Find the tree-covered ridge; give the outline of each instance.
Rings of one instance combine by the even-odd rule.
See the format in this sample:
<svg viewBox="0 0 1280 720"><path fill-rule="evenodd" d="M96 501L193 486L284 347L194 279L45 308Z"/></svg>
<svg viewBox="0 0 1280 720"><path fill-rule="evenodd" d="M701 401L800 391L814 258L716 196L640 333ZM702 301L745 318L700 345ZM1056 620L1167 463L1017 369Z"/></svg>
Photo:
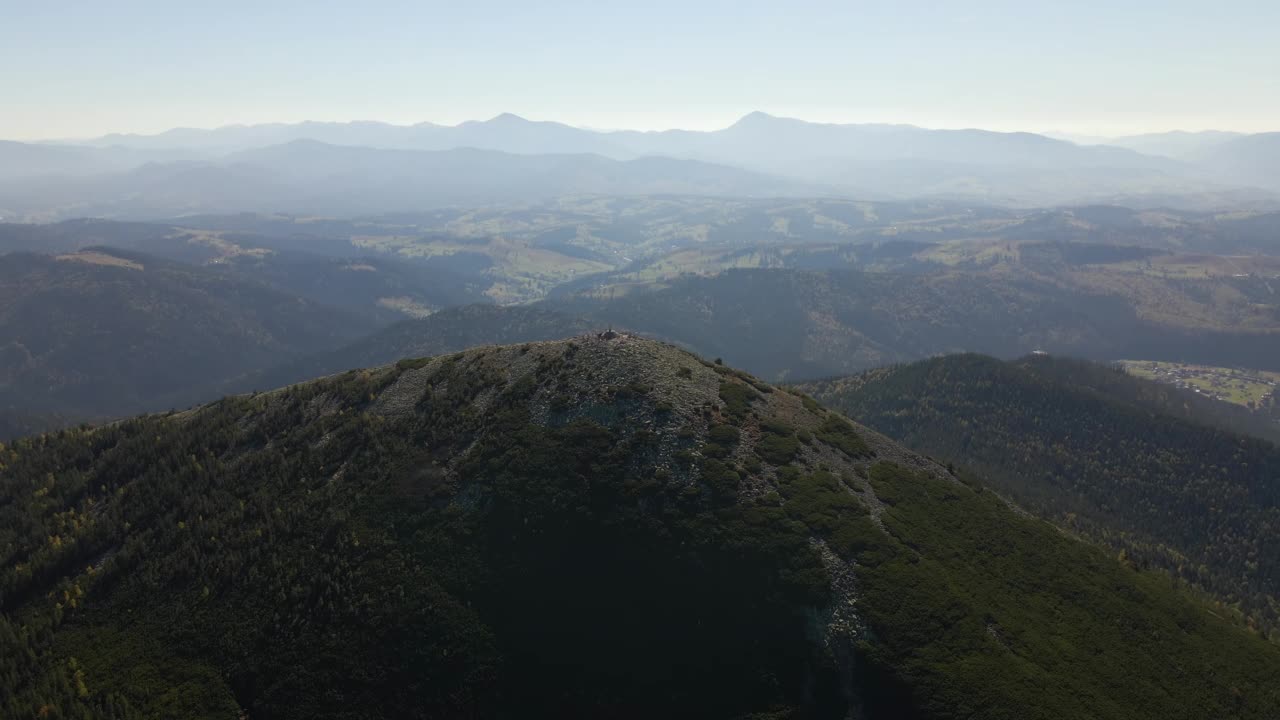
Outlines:
<svg viewBox="0 0 1280 720"><path fill-rule="evenodd" d="M1213 409L1187 399L1186 393L1130 376L1115 368L1075 360L1039 357L1009 363L978 355L957 355L802 386L819 399L921 451L956 460L986 478L993 486L1049 520L1120 550L1129 561L1156 567L1215 596L1223 613L1234 614L1264 634L1280 640L1280 482L1280 449L1271 443L1201 423L1187 417L1234 422L1237 418L1192 412Z"/></svg>
<svg viewBox="0 0 1280 720"><path fill-rule="evenodd" d="M1013 510L997 497L802 397L656 342L592 336L568 341L482 349L343 375L264 394L232 398L192 411L23 440L0 450L0 711L4 717L193 717L352 718L553 716L1055 718L1271 717L1280 711L1280 649L1230 626L1169 588L1166 578L1142 573Z"/></svg>
<svg viewBox="0 0 1280 720"><path fill-rule="evenodd" d="M1103 364L1068 358L1039 358L1033 357L1023 359L1017 364L1034 370L1046 379L1090 390L1124 403L1180 418L1202 425L1207 425L1280 443L1280 423L1275 422L1269 407L1253 409L1163 382L1146 378L1126 368L1124 363Z"/></svg>
<svg viewBox="0 0 1280 720"><path fill-rule="evenodd" d="M1137 357L1280 370L1280 335L1274 298L1261 278L1174 281L1116 273L1086 272L1064 268L1045 272L1033 264L1008 268L954 269L925 272L806 271L787 269L733 269L707 276L689 275L639 286L619 286L616 299L610 290L545 301L547 308L631 328L682 344L770 379L800 381L852 373L897 362L909 362L939 354L976 351L1000 357L1017 357L1038 349L1099 359ZM1237 323L1226 318L1234 312L1257 318L1260 325Z"/></svg>
<svg viewBox="0 0 1280 720"><path fill-rule="evenodd" d="M363 328L354 317L242 277L136 254L102 249L56 257L19 253L0 257L0 418L55 416L93 420L185 405L213 396L209 390L229 378L305 354L336 347L357 336Z"/></svg>

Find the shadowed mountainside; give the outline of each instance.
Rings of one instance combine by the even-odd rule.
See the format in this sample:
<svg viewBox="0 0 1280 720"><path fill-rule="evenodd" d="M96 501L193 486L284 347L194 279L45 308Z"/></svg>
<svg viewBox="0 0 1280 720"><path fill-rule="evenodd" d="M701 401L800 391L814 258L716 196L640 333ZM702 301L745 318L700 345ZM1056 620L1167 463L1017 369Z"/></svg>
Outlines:
<svg viewBox="0 0 1280 720"><path fill-rule="evenodd" d="M623 336L480 349L363 371L191 410L25 440L3 448L0 515L0 701L5 716L24 717L48 707L73 717L377 718L530 716L908 718L1268 718L1280 711L1280 649L1229 625L1171 588L1166 578L1142 573L1015 510L993 494L808 400L663 344Z"/></svg>
<svg viewBox="0 0 1280 720"><path fill-rule="evenodd" d="M798 386L816 398L922 452L955 460L990 480L993 486L1047 519L1124 553L1132 561L1157 567L1214 595L1224 612L1237 615L1280 640L1280 544L1271 529L1280 519L1280 446L1221 428L1238 427L1256 431L1260 421L1273 438L1280 430L1267 419L1250 422L1221 403L1126 374L1120 369L1074 360L1037 356L1007 363L978 355L956 355Z"/></svg>
<svg viewBox="0 0 1280 720"><path fill-rule="evenodd" d="M0 408L14 408L20 415L96 419L189 404L211 388L234 376L280 362L283 357L306 355L342 344L358 336L362 328L354 317L252 281L145 256L115 251L89 251L59 256L8 254L0 266Z"/></svg>

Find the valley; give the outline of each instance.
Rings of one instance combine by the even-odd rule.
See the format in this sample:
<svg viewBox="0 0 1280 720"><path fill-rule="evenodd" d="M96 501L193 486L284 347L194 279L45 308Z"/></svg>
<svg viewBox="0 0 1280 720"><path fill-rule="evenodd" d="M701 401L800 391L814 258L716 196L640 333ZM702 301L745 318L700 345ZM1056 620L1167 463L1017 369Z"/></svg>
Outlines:
<svg viewBox="0 0 1280 720"><path fill-rule="evenodd" d="M302 368L332 372L466 345L433 341L436 332L489 344L554 338L522 331L517 307L533 306L572 332L615 325L731 362L771 380L803 381L946 353L977 352L1012 358L1036 350L1106 361L1142 357L1163 362L1218 366L1258 366L1261 372L1280 372L1266 363L1280 357L1280 310L1267 274L1280 221L1268 213L1216 215L1100 208L1014 210L938 202L862 202L820 199L757 200L653 196L561 199L549 203L346 219L279 215L190 216L167 224L85 220L42 225L0 224L0 253L36 253L9 265L11 302L40 318L23 330L11 328L0 385L13 427L49 427L30 418L59 418L64 423L181 407L236 389L268 389L265 378L297 382L312 378ZM331 317L336 334L255 356L247 347L263 342L257 333L238 351L245 362L216 365L147 356L137 377L101 374L103 355L81 350L59 359L34 328L59 325L95 283L122 292L108 328L154 305L184 307L175 287L150 282L177 270L202 283L260 288L228 295L236 310L260 321L286 309L285 298ZM63 270L81 268L62 294L25 297L47 281L32 260L52 257ZM458 335L460 315L429 322L435 313L479 303L500 309L473 330ZM142 378L168 375L182 386L145 385ZM28 394L37 376L51 392L38 400ZM1223 255L1206 254L1207 237L1224 246ZM364 347L338 362L344 344Z"/></svg>

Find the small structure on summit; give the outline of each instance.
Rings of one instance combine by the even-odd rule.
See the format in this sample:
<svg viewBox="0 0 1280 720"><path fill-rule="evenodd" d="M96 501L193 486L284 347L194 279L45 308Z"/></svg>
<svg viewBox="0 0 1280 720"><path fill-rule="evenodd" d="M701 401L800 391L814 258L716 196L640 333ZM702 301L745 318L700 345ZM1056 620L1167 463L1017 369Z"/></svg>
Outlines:
<svg viewBox="0 0 1280 720"><path fill-rule="evenodd" d="M614 331L611 326L607 330L598 334L597 337L604 340L611 340L620 337L620 334Z"/></svg>

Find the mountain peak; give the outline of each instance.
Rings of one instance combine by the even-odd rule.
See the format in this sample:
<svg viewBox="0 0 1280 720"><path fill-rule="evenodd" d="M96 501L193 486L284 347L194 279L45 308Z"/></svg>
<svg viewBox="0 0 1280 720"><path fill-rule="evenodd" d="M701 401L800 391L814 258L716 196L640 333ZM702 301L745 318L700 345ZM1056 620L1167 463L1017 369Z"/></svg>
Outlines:
<svg viewBox="0 0 1280 720"><path fill-rule="evenodd" d="M739 119L732 127L748 125L760 125L784 119L777 116L761 111L752 111Z"/></svg>
<svg viewBox="0 0 1280 720"><path fill-rule="evenodd" d="M629 717L745 717L767 712L817 718L926 716L925 710L988 703L986 717L1272 717L1280 703L1268 681L1280 671L1280 650L1227 625L1090 546L1017 513L995 494L801 396L666 344L599 328L568 340L485 347L340 375L196 408L7 447L0 527L19 528L21 547L42 547L62 508L107 508L74 541L90 568L53 553L30 553L30 573L0 576L7 611L56 636L45 651L4 648L26 683L8 707L42 707L55 687L77 702L66 668L83 666L86 686L121 688L149 716L227 715L241 707L290 710L279 717L346 717L353 697L371 717L595 716L604 708ZM88 611L45 601L66 588L86 588ZM185 683L182 698L165 691L169 676ZM337 688L342 698L317 697L316 688ZM1171 682L1168 668L1188 668Z"/></svg>
<svg viewBox="0 0 1280 720"><path fill-rule="evenodd" d="M484 122L486 124L502 124L507 125L526 124L530 122L528 119L510 112L504 112Z"/></svg>

